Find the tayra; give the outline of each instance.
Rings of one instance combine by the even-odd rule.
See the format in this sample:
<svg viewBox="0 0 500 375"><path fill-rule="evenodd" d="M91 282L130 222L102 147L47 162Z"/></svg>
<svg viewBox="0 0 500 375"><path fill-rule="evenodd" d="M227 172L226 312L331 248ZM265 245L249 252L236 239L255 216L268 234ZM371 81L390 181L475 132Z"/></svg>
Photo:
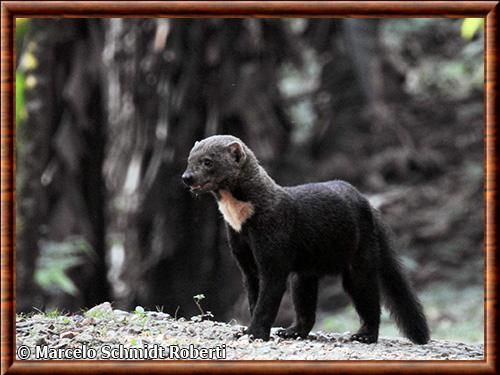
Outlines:
<svg viewBox="0 0 500 375"><path fill-rule="evenodd" d="M276 317L282 297L286 289L287 278L292 275L292 295L296 316L292 325L278 333L284 337L307 337L314 324L319 279L325 275L338 274L342 276L343 287L350 296L363 324L351 339L366 343L377 343L381 311L380 290L384 292L388 306L403 333L416 344L426 344L429 339L429 331L421 304L410 286L390 245L387 230L377 212L355 188L346 182L339 180L288 187L279 186L265 171L252 151L238 138L227 135L218 135L196 142L189 155L187 168L181 179L196 193L210 192L215 196L220 211L225 219L230 246L242 272L250 306L251 322L246 332L254 338L269 339L271 327Z"/></svg>

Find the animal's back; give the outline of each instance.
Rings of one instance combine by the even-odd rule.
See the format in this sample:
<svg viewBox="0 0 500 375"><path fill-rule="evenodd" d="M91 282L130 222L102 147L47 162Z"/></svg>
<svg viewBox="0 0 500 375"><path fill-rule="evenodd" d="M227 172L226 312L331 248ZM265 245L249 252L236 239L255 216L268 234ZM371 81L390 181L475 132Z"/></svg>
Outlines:
<svg viewBox="0 0 500 375"><path fill-rule="evenodd" d="M290 195L294 204L297 218L292 238L292 242L296 248L295 271L312 270L318 270L325 274L342 272L358 249L360 242L366 230L373 231L371 227L372 219L370 206L367 200L351 185L345 181L336 180L319 183L313 183L284 188Z"/></svg>

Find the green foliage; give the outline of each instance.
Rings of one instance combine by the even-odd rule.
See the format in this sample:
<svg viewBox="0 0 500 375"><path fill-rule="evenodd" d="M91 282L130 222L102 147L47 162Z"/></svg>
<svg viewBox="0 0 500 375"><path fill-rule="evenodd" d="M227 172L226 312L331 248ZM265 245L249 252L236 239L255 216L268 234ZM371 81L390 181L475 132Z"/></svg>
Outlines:
<svg viewBox="0 0 500 375"><path fill-rule="evenodd" d="M448 22L438 19L413 19L406 22L402 20L389 20L383 23L382 30L382 40L387 49L391 51L390 55L397 56L392 62L400 65L400 69L405 72L405 91L415 97L425 97L434 99L438 97L445 97L457 100L463 100L469 98L475 93L482 91L484 82L484 42L481 34L476 33L485 21L479 17ZM475 34L478 38L472 39ZM461 31L464 38L460 37Z"/></svg>
<svg viewBox="0 0 500 375"><path fill-rule="evenodd" d="M200 301L201 301L206 298L204 294L199 294L194 296L193 295L193 299L195 303L203 316L204 312L201 306Z"/></svg>
<svg viewBox="0 0 500 375"><path fill-rule="evenodd" d="M191 320L196 321L201 321L205 319L208 319L213 318L213 314L209 311L205 312L202 307L200 302L204 299L206 298L204 294L199 294L192 297L199 310L201 314L199 316L195 316L191 318Z"/></svg>
<svg viewBox="0 0 500 375"><path fill-rule="evenodd" d="M434 338L475 343L484 341L484 291L482 285L465 286L461 288L450 288L448 284L437 284L421 293L421 298L432 329L432 334Z"/></svg>
<svg viewBox="0 0 500 375"><path fill-rule="evenodd" d="M483 27L484 23L484 18L465 18L463 22L462 21L461 31L461 35L464 39L468 40L472 39L479 29Z"/></svg>
<svg viewBox="0 0 500 375"><path fill-rule="evenodd" d="M136 306L135 311L134 309L134 314L137 316L141 318L147 318L147 316L143 307L141 306Z"/></svg>
<svg viewBox="0 0 500 375"><path fill-rule="evenodd" d="M16 25L16 43L18 42L22 42L22 37L23 39L29 29L30 25L29 21L31 20L27 18L17 18L15 19Z"/></svg>
<svg viewBox="0 0 500 375"><path fill-rule="evenodd" d="M61 314L61 313L57 308L52 310L51 310L44 313L45 316L49 318L56 318L60 316Z"/></svg>
<svg viewBox="0 0 500 375"><path fill-rule="evenodd" d="M109 318L111 315L112 317L112 311L111 313L107 311L99 309L93 309L86 311L84 314L85 317L90 318L98 319Z"/></svg>
<svg viewBox="0 0 500 375"><path fill-rule="evenodd" d="M35 277L36 282L44 289L49 289L55 286L60 289L66 293L73 295L77 295L77 290L74 284L69 277L65 274L63 270L55 268L57 269L52 269L40 270L36 272Z"/></svg>
<svg viewBox="0 0 500 375"><path fill-rule="evenodd" d="M27 117L27 112L25 106L25 98L24 94L25 86L25 79L24 74L20 72L16 72L16 88L15 97L16 103L15 101L16 115L16 127L18 127L21 121L25 120Z"/></svg>
<svg viewBox="0 0 500 375"><path fill-rule="evenodd" d="M27 112L25 106L25 77L24 72L19 69L16 69L15 96L15 103L16 127L18 127L21 121L24 121L27 117ZM16 44L16 55L18 60L21 53L23 49L24 40L27 33L30 27L29 19L25 18L16 18L15 22L16 22L15 36Z"/></svg>
<svg viewBox="0 0 500 375"><path fill-rule="evenodd" d="M35 280L40 287L49 293L62 292L72 295L76 295L78 291L72 280L67 276L67 272L74 267L78 266L87 262L86 258L93 258L95 255L91 247L85 240L80 237L74 237L63 242L43 241L41 244L40 255L35 273Z"/></svg>
<svg viewBox="0 0 500 375"><path fill-rule="evenodd" d="M199 294L194 296L193 297L193 298L195 301L197 303L204 299L205 299L205 295L203 294Z"/></svg>

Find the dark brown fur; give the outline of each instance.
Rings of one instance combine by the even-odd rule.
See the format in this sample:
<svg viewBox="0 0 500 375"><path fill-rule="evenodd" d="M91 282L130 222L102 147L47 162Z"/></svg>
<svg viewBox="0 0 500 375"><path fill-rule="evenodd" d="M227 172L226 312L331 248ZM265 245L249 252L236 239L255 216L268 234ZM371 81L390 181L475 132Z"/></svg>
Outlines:
<svg viewBox="0 0 500 375"><path fill-rule="evenodd" d="M422 307L407 281L388 241L387 231L378 214L354 187L343 181L332 181L288 187L281 187L266 173L251 150L240 140L232 136L213 136L196 143L189 156L187 169L183 175L184 182L195 192L212 192L226 221L229 243L242 271L252 318L247 334L267 340L285 290L287 278L292 275L292 295L297 317L294 323L280 334L285 337L306 337L314 325L318 284L320 277L330 274L342 274L344 288L351 297L363 324L352 338L367 343L377 342L380 319L380 286L386 295L388 305L404 333L415 343L424 344L429 340L429 332Z"/></svg>

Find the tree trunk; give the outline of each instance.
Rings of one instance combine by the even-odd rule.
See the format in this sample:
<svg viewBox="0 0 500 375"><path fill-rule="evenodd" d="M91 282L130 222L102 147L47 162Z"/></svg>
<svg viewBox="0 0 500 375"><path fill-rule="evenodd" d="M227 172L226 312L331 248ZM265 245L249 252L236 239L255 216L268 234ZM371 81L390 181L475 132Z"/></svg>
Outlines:
<svg viewBox="0 0 500 375"><path fill-rule="evenodd" d="M95 46L99 41L98 23L84 20L41 20L32 20L32 31L28 37L28 47L23 59L31 63L25 64L27 107L28 117L19 134L18 163L22 163L20 179L20 197L28 197L19 201L19 220L21 224L17 243L18 261L18 311L30 310L30 303L24 303L25 296L30 296L29 287L35 290L31 275L45 267L49 276L61 271L68 272L76 288L73 293L64 292L57 283L50 282L44 286L44 295L38 297L42 305L63 306L70 310L99 303L109 298L106 275L104 235L105 231L104 205L105 194L101 170L105 140L105 130L102 120L101 86L95 74L100 56ZM73 266L64 266L60 261L68 260L75 261ZM93 256L86 256L83 247L91 249Z"/></svg>
<svg viewBox="0 0 500 375"><path fill-rule="evenodd" d="M122 307L162 305L172 314L180 306L179 313L189 316L199 312L191 297L202 292L208 297L202 304L222 319L241 290L238 273L227 248L222 222L211 197L194 198L182 185L180 179L188 153L195 141L212 134L231 133L241 137L254 148L265 164L276 159L288 147L291 127L284 113L277 87L278 63L281 53L276 47L287 34L279 21L229 20L104 20L106 45L103 51L108 90L107 101L110 144L107 150L105 173L111 196L108 207L113 241L111 253L115 300ZM255 44L252 34L261 39Z"/></svg>

